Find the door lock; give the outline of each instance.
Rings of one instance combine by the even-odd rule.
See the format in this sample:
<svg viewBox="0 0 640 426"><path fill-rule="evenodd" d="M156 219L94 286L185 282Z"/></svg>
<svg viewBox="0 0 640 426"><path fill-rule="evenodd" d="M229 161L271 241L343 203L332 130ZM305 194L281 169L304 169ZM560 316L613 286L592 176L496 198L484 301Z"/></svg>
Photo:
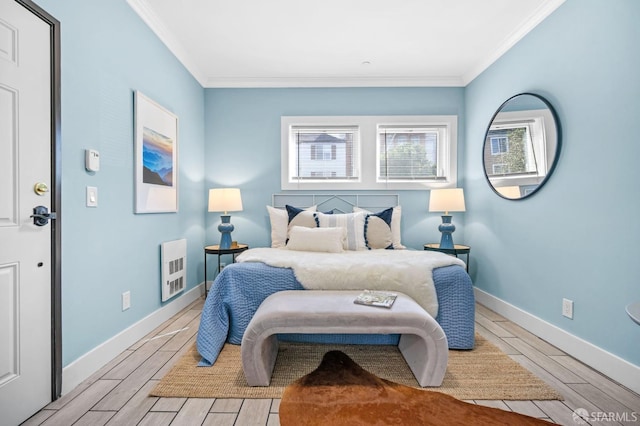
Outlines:
<svg viewBox="0 0 640 426"><path fill-rule="evenodd" d="M37 195L42 196L49 192L49 188L47 184L42 182L41 182L34 184L34 191Z"/></svg>
<svg viewBox="0 0 640 426"><path fill-rule="evenodd" d="M49 212L47 207L43 206L38 206L33 208L33 212L34 214L30 216L33 220L34 225L39 226L44 226L48 224L49 220L54 220L58 217L55 212Z"/></svg>

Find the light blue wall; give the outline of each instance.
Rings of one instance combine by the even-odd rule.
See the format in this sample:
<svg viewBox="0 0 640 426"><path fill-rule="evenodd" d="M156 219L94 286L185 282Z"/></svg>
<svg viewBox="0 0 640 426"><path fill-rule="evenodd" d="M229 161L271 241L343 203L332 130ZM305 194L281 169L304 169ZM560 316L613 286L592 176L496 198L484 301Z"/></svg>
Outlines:
<svg viewBox="0 0 640 426"><path fill-rule="evenodd" d="M472 277L476 286L536 316L635 364L640 366L640 329L625 313L625 304L640 299L639 242L640 180L638 126L640 115L640 50L637 45L640 38L640 2L633 0L569 0L466 88L465 186L467 201L465 238L473 247ZM484 132L493 112L508 97L527 90L546 97L556 107L562 127L563 144L558 166L546 185L533 197L520 201L507 201L494 194L484 180L481 157ZM573 321L561 316L561 298L575 301Z"/></svg>
<svg viewBox="0 0 640 426"><path fill-rule="evenodd" d="M35 0L62 23L63 213L63 361L66 365L159 308L159 243L176 238L189 238L188 287L203 281L202 245L218 242L217 214L205 213L206 190L212 186L241 186L245 210L233 214L234 238L258 247L269 244L268 221L265 206L280 187L280 115L365 115L456 114L459 118L459 178L467 199L467 212L453 217L458 227L454 239L473 245L471 273L478 287L640 366L640 329L624 314L624 304L640 298L639 274L633 264L639 256L638 189L640 147L634 125L640 116L639 34L640 3L634 0L570 0L466 88L202 89L123 0ZM497 197L485 183L481 165L483 132L495 109L507 98L524 90L545 95L558 110L565 140L558 167L546 186L530 199L514 203ZM133 90L139 90L180 116L180 212L176 214L133 215ZM439 217L427 212L428 191L400 191L403 208L403 241L412 249L439 238ZM83 149L99 149L102 170L94 175L83 170ZM85 186L98 186L100 206L96 209L84 208ZM575 300L575 320L566 320L559 314L562 297ZM132 292L132 309L121 313L119 296L128 289Z"/></svg>
<svg viewBox="0 0 640 426"><path fill-rule="evenodd" d="M206 188L229 186L241 187L244 211L231 214L235 228L233 239L255 246L266 246L270 244L269 223L265 205L270 204L272 193L280 193L280 117L290 115L458 115L458 147L464 146L463 88L336 88L332 89L207 89L205 95L206 127ZM441 217L427 212L428 191L420 191L398 191L403 209L402 219L403 243L411 248L421 248L427 242L439 241L441 235L437 229ZM208 243L217 243L219 236L217 225L220 221L218 213L208 213L206 239ZM464 239L464 230L454 233L454 238ZM454 223L461 223L463 214L454 217ZM463 155L459 154L458 164L463 164Z"/></svg>
<svg viewBox="0 0 640 426"><path fill-rule="evenodd" d="M62 39L62 229L63 241L62 254L63 364L66 365L161 307L160 296L160 242L180 238L188 238L188 261L187 282L189 289L203 280L202 257L204 214L204 90L123 0L37 0L38 4L61 21ZM135 215L134 207L133 90L139 90L179 116L179 213ZM93 175L85 171L83 157L85 148L99 149L102 169ZM99 191L99 207L85 208L85 186L96 186ZM121 312L121 293L131 290L131 309Z"/></svg>

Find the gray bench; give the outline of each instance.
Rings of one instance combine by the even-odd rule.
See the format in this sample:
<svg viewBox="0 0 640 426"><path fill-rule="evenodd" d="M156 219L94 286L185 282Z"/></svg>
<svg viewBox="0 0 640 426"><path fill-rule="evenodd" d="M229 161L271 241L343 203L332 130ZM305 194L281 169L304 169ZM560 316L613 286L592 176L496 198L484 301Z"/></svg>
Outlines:
<svg viewBox="0 0 640 426"><path fill-rule="evenodd" d="M331 291L299 290L278 292L267 297L259 307L244 333L241 345L241 351L243 370L249 386L269 386L278 351L277 333L293 333L316 334L322 333L345 334L402 334L398 346L420 386L440 386L444 377L448 360L448 346L446 337L440 325L420 306L413 299L399 292L398 297L391 309L359 305L352 302L361 291Z"/></svg>

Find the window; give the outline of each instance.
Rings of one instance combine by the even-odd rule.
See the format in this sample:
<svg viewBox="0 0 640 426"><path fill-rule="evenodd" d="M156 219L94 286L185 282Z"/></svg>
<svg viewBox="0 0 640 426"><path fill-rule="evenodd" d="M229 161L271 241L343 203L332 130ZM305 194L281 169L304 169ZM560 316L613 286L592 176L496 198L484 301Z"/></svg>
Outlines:
<svg viewBox="0 0 640 426"><path fill-rule="evenodd" d="M446 155L441 155L448 151L444 145L447 138L445 126L437 126L387 125L379 125L377 143L378 148L377 177L378 182L391 181L401 182L416 181L428 182L443 178L442 171L446 169Z"/></svg>
<svg viewBox="0 0 640 426"><path fill-rule="evenodd" d="M296 180L307 180L314 181L328 179L346 181L359 178L358 167L359 131L357 126L291 126L289 136L292 151L295 155L291 159L291 179Z"/></svg>
<svg viewBox="0 0 640 426"><path fill-rule="evenodd" d="M336 160L337 152L337 145L330 143L319 143L311 145L311 160Z"/></svg>
<svg viewBox="0 0 640 426"><path fill-rule="evenodd" d="M306 189L326 190L371 189L424 189L456 186L456 174L457 116L309 116L305 117L282 117L281 124L282 173L281 186L283 190Z"/></svg>
<svg viewBox="0 0 640 426"><path fill-rule="evenodd" d="M509 173L509 166L506 164L493 164L492 167L492 171L494 175L505 174Z"/></svg>
<svg viewBox="0 0 640 426"><path fill-rule="evenodd" d="M505 136L490 136L491 150L491 155L497 155L509 152L508 151L508 138L505 134Z"/></svg>
<svg viewBox="0 0 640 426"><path fill-rule="evenodd" d="M490 155L485 155L486 164L491 165L491 169L494 175L526 175L536 172L536 156L534 152L534 143L532 139L532 126L533 122L522 121L520 122L512 122L493 126L488 133L488 137L490 142Z"/></svg>

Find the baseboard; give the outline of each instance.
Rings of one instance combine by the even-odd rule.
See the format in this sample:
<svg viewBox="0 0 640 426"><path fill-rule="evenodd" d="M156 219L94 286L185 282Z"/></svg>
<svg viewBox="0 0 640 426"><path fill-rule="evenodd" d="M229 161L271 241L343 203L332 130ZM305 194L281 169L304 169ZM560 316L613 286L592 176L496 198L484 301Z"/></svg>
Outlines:
<svg viewBox="0 0 640 426"><path fill-rule="evenodd" d="M640 367L633 364L568 332L498 298L478 288L474 288L476 301L522 327L568 354L635 392L640 394Z"/></svg>
<svg viewBox="0 0 640 426"><path fill-rule="evenodd" d="M98 346L63 368L62 379L62 395L68 393L115 357L166 321L188 306L204 294L204 284L200 284L166 305L162 307Z"/></svg>

